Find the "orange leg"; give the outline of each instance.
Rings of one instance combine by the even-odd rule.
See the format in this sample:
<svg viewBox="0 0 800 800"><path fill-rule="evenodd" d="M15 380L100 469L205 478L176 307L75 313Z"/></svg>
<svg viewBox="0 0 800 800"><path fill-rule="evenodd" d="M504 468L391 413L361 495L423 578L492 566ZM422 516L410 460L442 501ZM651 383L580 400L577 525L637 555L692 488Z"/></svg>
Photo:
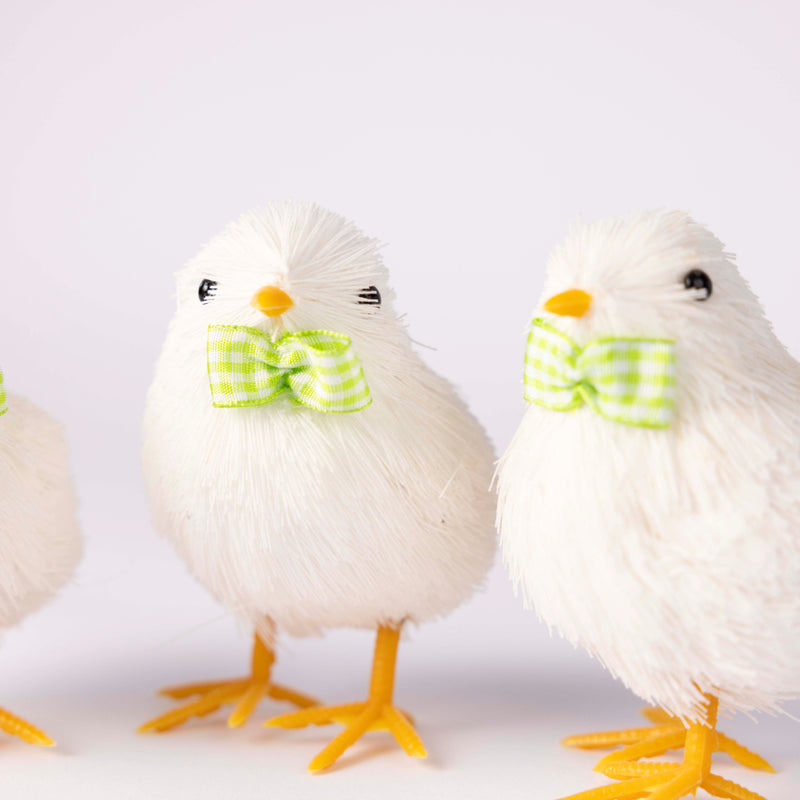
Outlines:
<svg viewBox="0 0 800 800"><path fill-rule="evenodd" d="M310 725L323 725L335 722L345 725L345 730L333 739L310 763L309 769L314 772L320 771L332 766L339 757L368 731L389 730L408 756L425 758L427 754L424 746L415 730L410 717L392 705L396 659L400 629L391 627L380 627L377 635L369 697L366 701L335 706L312 708L280 716L268 721L265 725L284 728L301 728Z"/></svg>

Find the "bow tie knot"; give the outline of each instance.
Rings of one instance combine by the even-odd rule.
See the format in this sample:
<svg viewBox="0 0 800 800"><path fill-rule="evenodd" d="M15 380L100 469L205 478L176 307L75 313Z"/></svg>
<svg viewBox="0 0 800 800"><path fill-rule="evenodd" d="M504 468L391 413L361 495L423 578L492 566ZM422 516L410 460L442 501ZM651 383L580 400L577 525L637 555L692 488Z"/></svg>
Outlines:
<svg viewBox="0 0 800 800"><path fill-rule="evenodd" d="M275 341L256 328L232 325L211 325L208 330L207 363L213 405L217 408L250 407L264 405L271 402L284 392L289 392L296 402L323 412L348 413L366 408L371 402L371 396L359 361L352 350L350 338L345 335L326 331L304 331L284 334Z"/></svg>
<svg viewBox="0 0 800 800"><path fill-rule="evenodd" d="M581 348L571 339L540 318L532 322L526 349L524 383L526 401L559 411L570 411L586 403L602 416L610 420L637 427L666 428L671 422L675 399L675 346L672 340L639 338L600 338Z"/></svg>

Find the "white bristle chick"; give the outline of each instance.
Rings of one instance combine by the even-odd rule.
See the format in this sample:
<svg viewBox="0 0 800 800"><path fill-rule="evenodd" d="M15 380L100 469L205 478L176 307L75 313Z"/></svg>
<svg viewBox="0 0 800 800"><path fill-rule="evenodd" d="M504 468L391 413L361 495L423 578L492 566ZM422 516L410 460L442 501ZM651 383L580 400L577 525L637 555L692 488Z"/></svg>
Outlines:
<svg viewBox="0 0 800 800"><path fill-rule="evenodd" d="M0 630L9 629L50 600L72 577L81 555L82 541L77 519L77 505L68 457L68 449L61 426L46 413L24 397L11 393L6 396L0 374ZM56 744L50 737L27 721L0 708L0 729L31 744L50 746Z"/></svg>
<svg viewBox="0 0 800 800"><path fill-rule="evenodd" d="M656 211L577 226L549 259L544 292L531 331L545 340L529 339L526 378L528 404L518 431L498 467L500 545L513 581L543 621L594 656L638 696L661 709L647 714L660 724L656 728L572 737L565 743L585 747L627 745L603 759L598 769L623 783L574 796L583 800L646 796L653 800L674 800L702 787L717 797L758 798L711 773L711 754L718 748L754 769L771 769L765 761L715 731L717 711L775 712L800 689L800 368L774 334L757 299L719 239L684 213ZM602 360L629 347L655 347L660 363L648 355L637 362L643 374L634 390L626 366ZM684 764L658 765L637 760L685 746ZM555 349L575 347L566 361L538 341L555 342ZM564 400L575 397L575 408L556 410Z"/></svg>
<svg viewBox="0 0 800 800"><path fill-rule="evenodd" d="M338 721L347 727L310 765L314 771L329 766L368 729L389 729L411 756L426 753L407 716L392 706L393 671L399 632L403 622L419 623L447 614L468 598L484 578L495 556L494 501L489 489L494 457L487 436L449 383L431 371L417 355L395 304L377 242L340 216L308 202L278 202L246 214L213 239L178 275L178 302L147 401L144 431L144 467L156 528L170 539L192 572L229 610L251 623L256 630L252 674L240 680L165 690L175 699L198 695L198 699L143 726L143 730L161 731L227 703L236 704L228 724L241 726L264 695L311 707L312 699L271 682L273 628L300 637L339 627L379 629L369 701L341 707L308 709L272 720L272 725L294 727ZM292 369L266 367L319 332L344 360L339 366L355 378L351 392L302 397L304 376L291 376ZM217 361L216 348L225 337L244 337L248 360L255 351L261 384L243 387L238 347ZM233 364L235 387L225 387L220 373Z"/></svg>

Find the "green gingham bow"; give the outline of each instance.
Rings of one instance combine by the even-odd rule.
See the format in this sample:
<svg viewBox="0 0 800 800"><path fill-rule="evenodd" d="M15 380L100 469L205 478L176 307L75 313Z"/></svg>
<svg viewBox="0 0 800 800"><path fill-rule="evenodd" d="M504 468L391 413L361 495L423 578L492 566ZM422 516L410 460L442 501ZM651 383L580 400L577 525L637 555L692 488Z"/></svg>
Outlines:
<svg viewBox="0 0 800 800"><path fill-rule="evenodd" d="M675 399L675 348L672 340L636 338L606 338L595 340L582 349L568 337L540 318L532 321L526 350L524 382L526 400L541 406L561 411L568 411L587 403L600 415L610 420L638 427L665 428L670 425Z"/></svg>
<svg viewBox="0 0 800 800"><path fill-rule="evenodd" d="M212 325L208 329L207 362L213 405L218 408L251 407L269 403L288 390L297 402L320 411L344 413L361 410L372 402L360 363L352 350L349 336L325 331L309 331L286 333L274 341L257 329L244 326Z"/></svg>
<svg viewBox="0 0 800 800"><path fill-rule="evenodd" d="M6 392L4 387L2 371L0 371L0 416L4 415L8 410L7 401L7 397Z"/></svg>

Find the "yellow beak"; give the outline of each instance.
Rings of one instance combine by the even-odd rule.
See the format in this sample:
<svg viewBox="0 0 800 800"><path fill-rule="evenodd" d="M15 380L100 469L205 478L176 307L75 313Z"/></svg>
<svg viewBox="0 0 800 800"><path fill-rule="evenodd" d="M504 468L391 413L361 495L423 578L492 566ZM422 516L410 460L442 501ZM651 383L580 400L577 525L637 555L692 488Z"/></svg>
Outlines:
<svg viewBox="0 0 800 800"><path fill-rule="evenodd" d="M280 288L273 286L265 286L258 290L251 300L251 306L270 317L280 316L291 308L294 304L291 298Z"/></svg>
<svg viewBox="0 0 800 800"><path fill-rule="evenodd" d="M571 289L554 296L547 300L544 305L544 309L549 312L564 316L571 316L580 318L586 314L590 307L592 302L592 296L583 290L575 289Z"/></svg>

